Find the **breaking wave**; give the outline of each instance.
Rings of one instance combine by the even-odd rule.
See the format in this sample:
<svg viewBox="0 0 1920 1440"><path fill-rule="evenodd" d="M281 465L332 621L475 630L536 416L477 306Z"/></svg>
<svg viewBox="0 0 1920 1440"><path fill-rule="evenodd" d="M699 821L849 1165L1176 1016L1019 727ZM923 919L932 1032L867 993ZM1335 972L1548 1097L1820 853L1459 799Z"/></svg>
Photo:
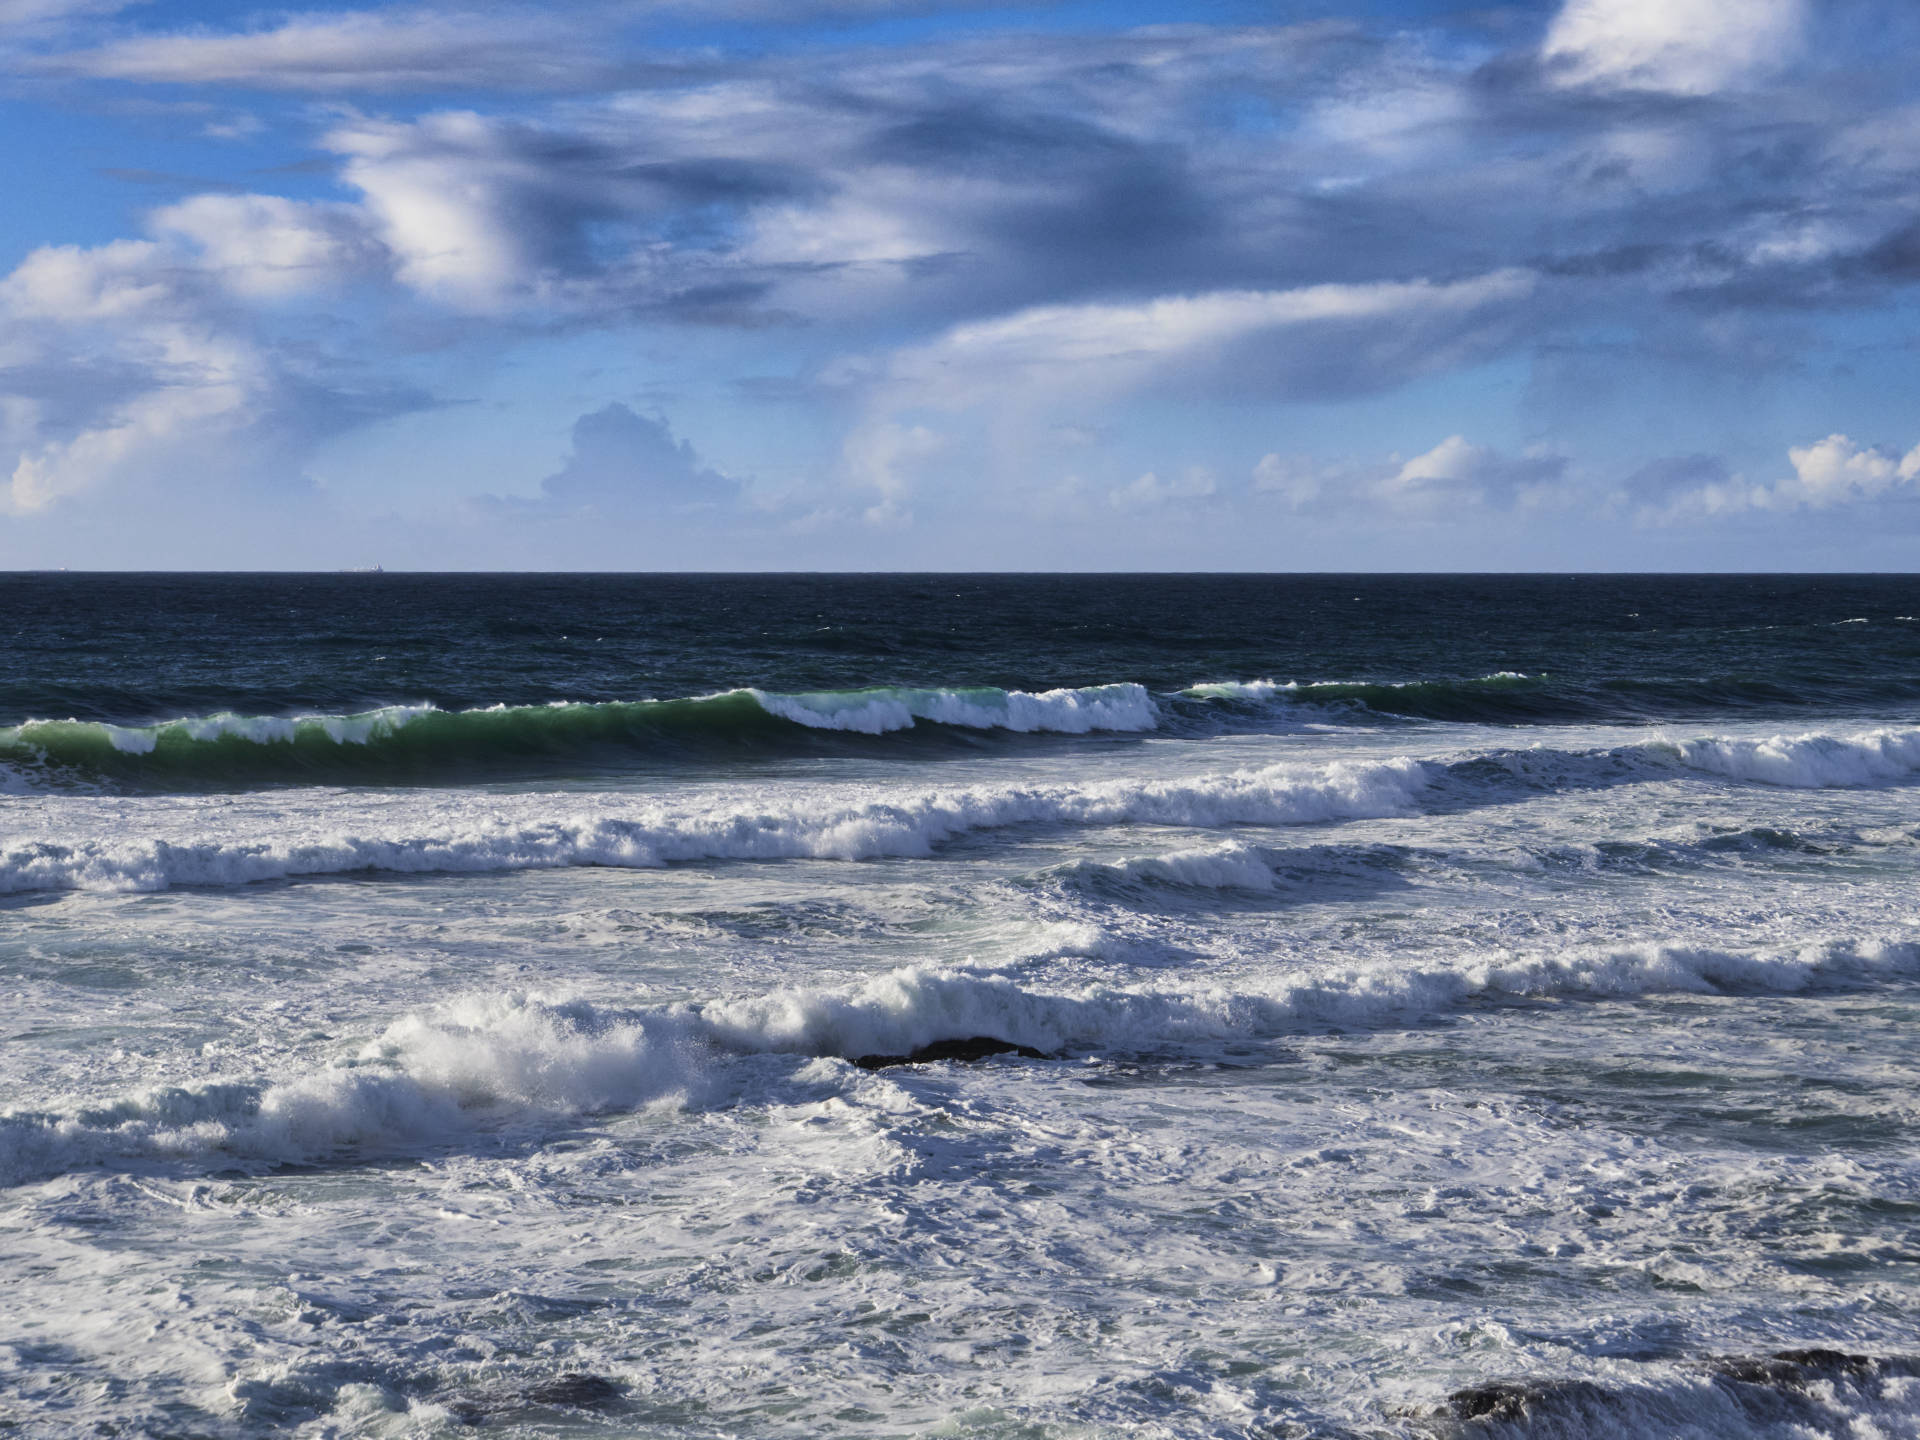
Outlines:
<svg viewBox="0 0 1920 1440"><path fill-rule="evenodd" d="M1733 779L1794 788L1847 787L1902 780L1920 772L1920 729L1881 729L1849 736L1815 733L1759 739L1699 739L1671 743L1672 752L1688 767Z"/></svg>
<svg viewBox="0 0 1920 1440"><path fill-rule="evenodd" d="M1549 677L1504 671L1473 678L1299 683L1263 679L1209 682L1156 696L1135 682L1049 689L902 687L787 693L748 688L685 699L504 705L458 710L408 703L343 714L250 715L220 713L132 725L93 719L36 719L0 729L0 794L79 789L188 793L283 784L444 784L783 753L931 753L1023 736L1128 736L1154 732L1193 737L1231 732L1286 733L1324 726L1425 721L1508 726L1639 717L1634 704ZM1778 785L1863 783L1913 771L1918 731L1883 731L1875 755L1847 753L1859 741L1811 735L1765 742L1689 741L1671 747L1687 766ZM1741 708L1743 696L1725 690L1723 708ZM1725 688L1703 680L1706 693Z"/></svg>
<svg viewBox="0 0 1920 1440"><path fill-rule="evenodd" d="M364 872L482 872L600 865L642 869L699 860L859 859L928 855L938 845L967 833L1025 825L1092 827L1125 824L1193 826L1282 825L1407 813L1432 777L1432 766L1396 758L1375 764L1280 765L1186 781L931 790L837 806L806 804L755 811L725 808L703 811L641 805L626 815L591 814L514 823L486 817L436 817L425 831L391 820L333 833L287 836L279 824L263 838L185 839L97 837L65 842L21 839L0 842L0 893L57 890L153 891L180 885L222 886L293 877Z"/></svg>
<svg viewBox="0 0 1920 1440"><path fill-rule="evenodd" d="M339 1156L449 1146L490 1128L563 1116L741 1099L742 1076L728 1076L729 1061L754 1054L837 1059L909 1054L937 1042L983 1036L1055 1055L1153 1055L1278 1037L1305 1027L1377 1028L1429 1022L1478 1003L1515 999L1618 999L1666 993L1779 994L1897 978L1920 971L1920 947L1906 943L1831 942L1743 953L1652 944L1535 955L1495 952L1422 968L1332 966L1280 977L1264 988L1232 990L1202 982L1041 990L998 972L905 967L849 989L798 988L630 1011L516 995L470 996L398 1021L350 1055L282 1080L160 1087L105 1104L0 1114L0 1183L11 1184L87 1166L164 1162L216 1165L312 1162Z"/></svg>
<svg viewBox="0 0 1920 1440"><path fill-rule="evenodd" d="M0 730L0 775L11 774L13 789L41 783L102 781L163 790L281 782L379 783L543 768L550 765L713 750L790 748L833 736L874 737L930 727L958 731L1066 734L1150 732L1160 721L1155 701L1139 684L1115 684L1039 692L993 689L887 689L789 694L743 689L698 698L443 710L428 704L393 706L340 715L252 716L224 713L131 726L90 720L32 720Z"/></svg>
<svg viewBox="0 0 1920 1440"><path fill-rule="evenodd" d="M850 802L680 809L641 799L617 807L558 794L516 797L520 818L503 818L505 804L466 805L453 792L410 820L347 804L292 825L236 832L227 813L213 814L226 834L187 829L172 836L117 824L114 833L0 838L0 894L68 890L147 891L355 873L492 872L584 866L647 868L696 861L846 860L922 856L965 834L1027 825L1080 828L1135 824L1197 828L1288 825L1410 815L1428 798L1443 804L1485 805L1516 795L1706 776L1736 783L1808 788L1900 783L1920 775L1920 729L1746 739L1662 739L1585 752L1535 748L1481 752L1447 760L1395 759L1310 765L1289 763L1181 780L884 791ZM1137 880L1207 888L1269 889L1273 879L1257 856L1226 850L1197 850L1138 862Z"/></svg>

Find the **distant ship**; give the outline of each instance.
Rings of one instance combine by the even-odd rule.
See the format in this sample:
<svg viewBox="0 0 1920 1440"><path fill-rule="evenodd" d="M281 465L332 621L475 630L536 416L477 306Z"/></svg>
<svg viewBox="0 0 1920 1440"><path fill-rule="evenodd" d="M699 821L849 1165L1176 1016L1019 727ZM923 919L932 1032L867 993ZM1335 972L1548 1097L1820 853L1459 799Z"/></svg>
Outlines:
<svg viewBox="0 0 1920 1440"><path fill-rule="evenodd" d="M355 574L380 574L384 573L383 567L379 565L367 566L345 567L336 573Z"/></svg>

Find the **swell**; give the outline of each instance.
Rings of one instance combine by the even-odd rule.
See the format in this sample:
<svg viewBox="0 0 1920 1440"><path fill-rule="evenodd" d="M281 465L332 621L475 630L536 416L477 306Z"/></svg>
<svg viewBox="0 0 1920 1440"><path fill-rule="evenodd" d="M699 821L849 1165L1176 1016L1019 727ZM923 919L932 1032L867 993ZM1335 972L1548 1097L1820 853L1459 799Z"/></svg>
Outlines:
<svg viewBox="0 0 1920 1440"><path fill-rule="evenodd" d="M1881 983L1920 974L1920 948L1910 943L1829 941L1763 951L1728 951L1650 944L1538 954L1488 953L1420 967L1324 967L1277 977L1265 987L1231 990L1204 982L1041 989L999 972L904 966L848 989L802 988L627 1010L518 994L471 995L401 1019L353 1051L294 1074L184 1086L163 1086L99 1103L0 1113L0 1184L15 1184L84 1167L171 1163L195 1166L268 1165L456 1146L507 1126L582 1114L777 1099L784 1085L862 1085L853 1065L818 1071L775 1068L767 1094L768 1072L742 1062L755 1055L855 1061L981 1037L1059 1057L1192 1055L1320 1027L1375 1029L1429 1023L1473 1006L1506 1001L1628 999L1662 994L1773 995Z"/></svg>

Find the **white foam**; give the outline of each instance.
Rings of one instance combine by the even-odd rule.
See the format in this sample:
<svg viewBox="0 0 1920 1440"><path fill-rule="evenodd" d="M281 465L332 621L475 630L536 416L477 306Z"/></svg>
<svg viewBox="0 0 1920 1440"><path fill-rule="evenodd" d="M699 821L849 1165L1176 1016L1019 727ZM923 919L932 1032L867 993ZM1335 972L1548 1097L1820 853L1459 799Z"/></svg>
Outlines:
<svg viewBox="0 0 1920 1440"><path fill-rule="evenodd" d="M1920 947L1902 942L1822 942L1764 951L1729 951L1655 944L1576 948L1546 956L1497 951L1424 966L1325 966L1277 979L1265 989L1227 990L1201 981L1054 992L1030 990L1003 974L912 968L898 969L851 992L801 987L707 1005L698 1012L710 1038L730 1049L846 1056L905 1053L938 1039L985 1034L1051 1052L1066 1049L1152 1051L1174 1045L1267 1037L1307 1023L1361 1028L1426 1020L1488 998L1632 998L1663 993L1795 993L1824 982L1854 982L1920 972Z"/></svg>
<svg viewBox="0 0 1920 1440"><path fill-rule="evenodd" d="M1920 771L1920 729L1882 729L1850 735L1811 733L1755 739L1707 738L1663 743L1688 767L1736 779L1794 788L1848 787L1904 779Z"/></svg>
<svg viewBox="0 0 1920 1440"><path fill-rule="evenodd" d="M338 744L364 744L391 735L417 719L437 711L430 703L410 706L393 706L352 715L306 714L282 717L242 715L230 712L176 718L144 726L130 726L101 722L34 719L0 732L0 743L39 749L58 738L61 731L95 732L115 750L128 755L151 755L164 740L174 736L201 743L235 739L261 745L290 744L303 732L322 734Z"/></svg>
<svg viewBox="0 0 1920 1440"><path fill-rule="evenodd" d="M1198 697L1235 700L1267 701L1279 693L1298 690L1299 686L1293 682L1276 682L1267 678L1248 681L1230 681L1198 683L1189 687L1184 693Z"/></svg>
<svg viewBox="0 0 1920 1440"><path fill-rule="evenodd" d="M633 1109L646 1104L679 1102L700 1085L700 1061L682 1023L666 1016L602 1016L586 1005L555 1005L521 995L464 997L425 1016L408 1015L349 1058L276 1083L229 1083L150 1089L115 1103L57 1115L10 1111L0 1115L0 1183L8 1184L95 1164L194 1159L268 1163L313 1161L334 1155L443 1145L499 1119Z"/></svg>
<svg viewBox="0 0 1920 1440"><path fill-rule="evenodd" d="M142 1161L274 1163L453 1144L489 1125L724 1097L723 1052L855 1059L870 1054L905 1054L939 1040L985 1035L1047 1051L1147 1054L1268 1038L1305 1026L1375 1027L1424 1022L1480 1000L1506 998L1630 998L1662 993L1795 993L1823 983L1867 981L1920 972L1920 947L1906 943L1825 942L1749 953L1662 945L1583 948L1547 955L1496 952L1414 967L1322 966L1239 991L1197 980L1055 989L1032 988L1003 973L908 965L849 988L799 987L696 1003L621 1012L515 994L467 997L399 1020L349 1057L278 1081L158 1088L112 1104L59 1113L0 1113L0 1184L91 1166Z"/></svg>
<svg viewBox="0 0 1920 1440"><path fill-rule="evenodd" d="M1522 672L1502 670L1466 681L1452 682L1440 680L1385 681L1377 680L1351 681L1277 682L1271 679L1207 682L1191 685L1184 693L1196 697L1234 700L1269 701L1279 695L1310 694L1316 690L1369 688L1393 690L1454 683L1466 684L1527 681L1530 677Z"/></svg>
<svg viewBox="0 0 1920 1440"><path fill-rule="evenodd" d="M432 817L431 829L407 829L405 820L299 832L280 813L261 813L250 832L209 839L190 833L174 839L111 832L55 841L23 836L0 843L0 893L46 890L153 891L177 885L223 886L296 876L376 871L401 873L502 871L590 865L644 868L695 860L864 859L886 856L923 856L960 834L1026 824L1089 827L1144 823L1200 827L1292 824L1408 813L1431 778L1430 766L1399 757L1385 762L1285 765L1179 781L953 789L896 793L855 804L798 803L761 810L722 804L704 810L647 804L515 821L465 808ZM557 796L531 798L531 803L559 808L580 802ZM212 814L191 809L189 824Z"/></svg>
<svg viewBox="0 0 1920 1440"><path fill-rule="evenodd" d="M875 735L909 729L920 720L977 729L1082 734L1098 731L1135 732L1154 730L1158 724L1158 710L1145 688L1136 684L1115 684L1083 689L1064 688L1035 693L1021 691L892 689L877 692L782 694L753 690L745 692L770 713L806 727Z"/></svg>
<svg viewBox="0 0 1920 1440"><path fill-rule="evenodd" d="M1086 879L1104 877L1124 882L1142 880L1191 888L1218 889L1273 890L1275 878L1272 868L1256 849L1235 842L1219 846L1187 848L1155 856L1131 857L1113 862L1081 861L1067 867L1067 873Z"/></svg>

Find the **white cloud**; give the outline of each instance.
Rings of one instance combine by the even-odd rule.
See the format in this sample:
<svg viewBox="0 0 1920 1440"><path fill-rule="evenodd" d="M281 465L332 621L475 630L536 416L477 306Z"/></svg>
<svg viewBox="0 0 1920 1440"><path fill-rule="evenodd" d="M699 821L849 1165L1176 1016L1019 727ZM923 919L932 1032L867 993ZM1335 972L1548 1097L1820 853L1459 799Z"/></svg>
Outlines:
<svg viewBox="0 0 1920 1440"><path fill-rule="evenodd" d="M1263 456L1255 465L1252 475L1253 488L1257 493L1277 495L1296 509L1305 506L1318 499L1324 482L1331 477L1309 456L1284 456L1274 451Z"/></svg>
<svg viewBox="0 0 1920 1440"><path fill-rule="evenodd" d="M1879 447L1863 446L1837 432L1809 445L1789 448L1788 459L1795 474L1770 485L1749 481L1738 475L1719 477L1676 493L1667 502L1645 505L1637 514L1641 523L1668 524L1736 515L1747 512L1822 511L1907 495L1920 495L1920 445L1902 455Z"/></svg>
<svg viewBox="0 0 1920 1440"><path fill-rule="evenodd" d="M234 339L169 324L143 333L140 341L154 352L149 358L154 383L120 403L104 422L27 450L14 465L7 488L8 507L17 514L42 510L59 500L108 485L132 468L153 468L168 458L167 452L186 443L200 448L248 423L269 382L265 364L252 348Z"/></svg>
<svg viewBox="0 0 1920 1440"><path fill-rule="evenodd" d="M198 250L199 263L236 294L261 297L286 295L334 281L373 259L374 249L353 206L302 203L274 195L199 195L153 212L148 219L149 230L164 238L185 240Z"/></svg>
<svg viewBox="0 0 1920 1440"><path fill-rule="evenodd" d="M120 240L99 247L49 246L34 250L0 285L0 308L22 320L89 321L125 317L157 308L171 298L175 290L167 274L167 258L160 246L148 241Z"/></svg>
<svg viewBox="0 0 1920 1440"><path fill-rule="evenodd" d="M1809 446L1789 448L1789 458L1796 475L1792 482L1783 481L1773 489L1778 501L1820 509L1875 498L1920 483L1920 445L1901 458L1878 449L1856 445L1848 436L1835 433Z"/></svg>
<svg viewBox="0 0 1920 1440"><path fill-rule="evenodd" d="M1527 271L1507 270L1445 285L1426 281L1323 285L1272 291L1223 291L1160 299L1136 305L1087 304L1033 307L1001 318L958 326L930 344L897 351L887 369L892 383L915 392L924 402L957 408L1006 394L1058 389L1124 389L1257 337L1309 336L1310 351L1279 367L1280 377L1345 372L1362 350L1377 361L1382 339L1402 365L1381 370L1374 377L1383 388L1405 378L1456 329L1498 308L1515 304L1533 291L1535 278Z"/></svg>
<svg viewBox="0 0 1920 1440"><path fill-rule="evenodd" d="M1567 0L1547 32L1542 52L1557 81L1563 85L1654 90L1687 95L1708 95L1766 75L1790 60L1799 47L1806 19L1804 0Z"/></svg>
<svg viewBox="0 0 1920 1440"><path fill-rule="evenodd" d="M415 124L365 122L338 129L327 138L328 147L348 157L342 178L365 194L365 205L380 236L397 258L399 278L410 286L460 306L490 308L503 303L511 291L538 279L542 233L537 214L527 213L551 180L534 157L514 148L495 123L469 112L434 114Z"/></svg>
<svg viewBox="0 0 1920 1440"><path fill-rule="evenodd" d="M1426 452L1409 460L1373 488L1376 499L1397 510L1440 512L1489 504L1509 505L1539 498L1562 477L1566 467L1565 458L1545 453L1531 453L1517 457L1505 456L1490 447L1473 444L1457 433Z"/></svg>
<svg viewBox="0 0 1920 1440"><path fill-rule="evenodd" d="M1218 489L1214 475L1206 467L1192 466L1173 478L1164 480L1154 472L1147 472L1130 484L1109 492L1109 503L1115 510L1136 511L1165 508L1173 504L1212 499Z"/></svg>
<svg viewBox="0 0 1920 1440"><path fill-rule="evenodd" d="M314 258L299 207L267 197L198 197L155 216L156 240L121 240L93 248L45 246L0 280L0 441L0 510L29 514L81 494L145 485L169 473L213 491L268 474L296 478L285 466L287 446L365 418L421 403L419 397L362 381L341 390L328 385L325 356L271 344L219 293L222 283L256 296L286 284L281 263Z"/></svg>
<svg viewBox="0 0 1920 1440"><path fill-rule="evenodd" d="M188 85L235 84L290 90L404 89L428 90L470 87L565 88L606 78L606 67L578 33L554 19L528 11L414 11L297 15L274 27L229 33L201 30L134 36L97 49L54 56L37 63L41 70L99 78Z"/></svg>
<svg viewBox="0 0 1920 1440"><path fill-rule="evenodd" d="M843 453L847 471L854 484L878 492L878 502L865 511L865 519L874 526L901 527L912 523L912 511L906 507L915 469L947 448L947 438L924 426L880 422L857 427L844 442Z"/></svg>
<svg viewBox="0 0 1920 1440"><path fill-rule="evenodd" d="M1341 510L1412 519L1445 519L1466 511L1537 503L1562 491L1567 459L1541 450L1511 456L1456 434L1409 460L1394 455L1384 461L1351 461L1326 465L1308 456L1264 455L1253 469L1254 493L1275 496L1295 509L1332 513Z"/></svg>

